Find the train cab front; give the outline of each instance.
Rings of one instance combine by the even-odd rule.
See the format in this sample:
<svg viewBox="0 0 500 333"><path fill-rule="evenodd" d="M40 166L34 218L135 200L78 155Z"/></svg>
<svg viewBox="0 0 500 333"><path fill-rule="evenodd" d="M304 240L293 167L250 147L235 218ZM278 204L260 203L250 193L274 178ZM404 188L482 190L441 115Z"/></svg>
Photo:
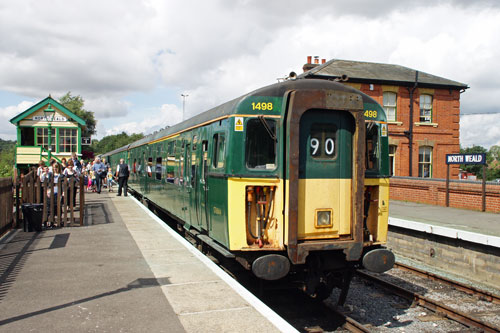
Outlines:
<svg viewBox="0 0 500 333"><path fill-rule="evenodd" d="M367 269L382 272L392 268L394 261L394 255L383 247L387 237L388 183L387 178L377 178L365 184L366 161L372 157L366 155L367 135L372 135L374 126L365 121L365 104L360 92L318 90L314 91L295 91L290 94L287 121L287 132L290 133L287 150L287 184L288 230L287 249L289 258L294 265L306 265L306 272L314 272L306 278L305 290L313 295L323 283L328 291L333 283L345 290L354 268L363 264ZM363 204L366 199L372 204L367 207ZM377 155L383 153L379 148Z"/></svg>

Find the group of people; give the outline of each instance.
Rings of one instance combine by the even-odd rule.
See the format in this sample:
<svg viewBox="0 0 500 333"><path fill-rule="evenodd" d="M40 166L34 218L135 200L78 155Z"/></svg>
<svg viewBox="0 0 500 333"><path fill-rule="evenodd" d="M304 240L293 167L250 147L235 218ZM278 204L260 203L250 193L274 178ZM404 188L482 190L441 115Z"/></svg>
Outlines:
<svg viewBox="0 0 500 333"><path fill-rule="evenodd" d="M115 179L118 179L118 192L117 196L121 196L122 190L127 197L129 170L128 165L124 163L124 159L120 159L120 164L117 165L116 172L113 172L113 170L109 163L108 164L104 158L102 160L97 156L94 161L90 163L88 163L84 172L84 177L88 178L88 188L97 193L100 194L103 186L106 186L111 193L113 186L116 182Z"/></svg>
<svg viewBox="0 0 500 333"><path fill-rule="evenodd" d="M99 195L104 185L111 192L114 184L118 181L118 197L124 192L124 196L127 196L127 189L129 173L128 165L124 163L124 159L121 159L119 165L117 165L115 173L107 161L98 157L93 161L86 163L83 160L79 160L75 152L70 159L62 158L59 164L55 159L51 159L47 167L43 161L40 161L37 171L37 175L43 183L45 179L54 180L54 196L56 200L59 192L57 185L60 176L68 178L74 177L77 179L83 174L85 187L90 191L97 192ZM77 188L74 187L73 203L76 204L76 194ZM50 196L50 190L47 194Z"/></svg>

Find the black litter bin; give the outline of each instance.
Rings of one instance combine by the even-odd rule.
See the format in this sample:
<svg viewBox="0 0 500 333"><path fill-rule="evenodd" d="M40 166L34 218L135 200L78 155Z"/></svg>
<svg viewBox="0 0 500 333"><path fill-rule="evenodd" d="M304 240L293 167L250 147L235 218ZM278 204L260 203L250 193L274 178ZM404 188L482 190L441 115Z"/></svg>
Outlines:
<svg viewBox="0 0 500 333"><path fill-rule="evenodd" d="M42 231L43 208L43 204L32 204L30 208L29 209L31 212L31 221L33 229L38 232Z"/></svg>
<svg viewBox="0 0 500 333"><path fill-rule="evenodd" d="M26 231L31 232L33 231L33 229L31 221L31 211L29 208L33 205L29 203L24 203L26 204L22 204L21 207L23 215L23 223L24 221L23 228L23 229L26 233Z"/></svg>

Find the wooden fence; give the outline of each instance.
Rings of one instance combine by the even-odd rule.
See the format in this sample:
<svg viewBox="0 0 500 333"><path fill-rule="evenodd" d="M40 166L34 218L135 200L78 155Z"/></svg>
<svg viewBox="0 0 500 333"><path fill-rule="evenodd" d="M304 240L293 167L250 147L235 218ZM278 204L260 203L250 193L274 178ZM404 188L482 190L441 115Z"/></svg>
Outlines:
<svg viewBox="0 0 500 333"><path fill-rule="evenodd" d="M34 169L25 175L21 181L21 201L24 203L43 203L43 216L42 221L48 221L51 225L64 226L72 225L75 221L77 196L79 198L78 203L79 212L78 221L80 226L83 226L85 197L84 184L83 176L75 177L59 177L56 183L52 177L46 177L42 183L36 173L36 169ZM57 186L58 192L57 197L53 189ZM79 187L79 195L75 196Z"/></svg>
<svg viewBox="0 0 500 333"><path fill-rule="evenodd" d="M0 236L6 231L14 226L13 209L13 192L14 186L13 182L11 178L0 178Z"/></svg>

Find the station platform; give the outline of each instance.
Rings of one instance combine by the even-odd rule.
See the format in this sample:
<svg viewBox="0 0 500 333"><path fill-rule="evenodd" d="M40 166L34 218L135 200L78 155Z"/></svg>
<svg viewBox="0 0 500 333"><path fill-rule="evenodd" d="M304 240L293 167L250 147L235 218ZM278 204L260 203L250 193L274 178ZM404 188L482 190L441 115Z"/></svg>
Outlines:
<svg viewBox="0 0 500 333"><path fill-rule="evenodd" d="M389 225L420 231L450 238L454 238L468 241L474 243L500 248L500 214L447 207L409 202L391 200L389 204Z"/></svg>
<svg viewBox="0 0 500 333"><path fill-rule="evenodd" d="M40 233L28 233L18 229L3 237L0 246L0 330L6 332L192 332L292 332L296 330L156 217L132 197L116 197L114 193L87 193L85 226L47 230Z"/></svg>

